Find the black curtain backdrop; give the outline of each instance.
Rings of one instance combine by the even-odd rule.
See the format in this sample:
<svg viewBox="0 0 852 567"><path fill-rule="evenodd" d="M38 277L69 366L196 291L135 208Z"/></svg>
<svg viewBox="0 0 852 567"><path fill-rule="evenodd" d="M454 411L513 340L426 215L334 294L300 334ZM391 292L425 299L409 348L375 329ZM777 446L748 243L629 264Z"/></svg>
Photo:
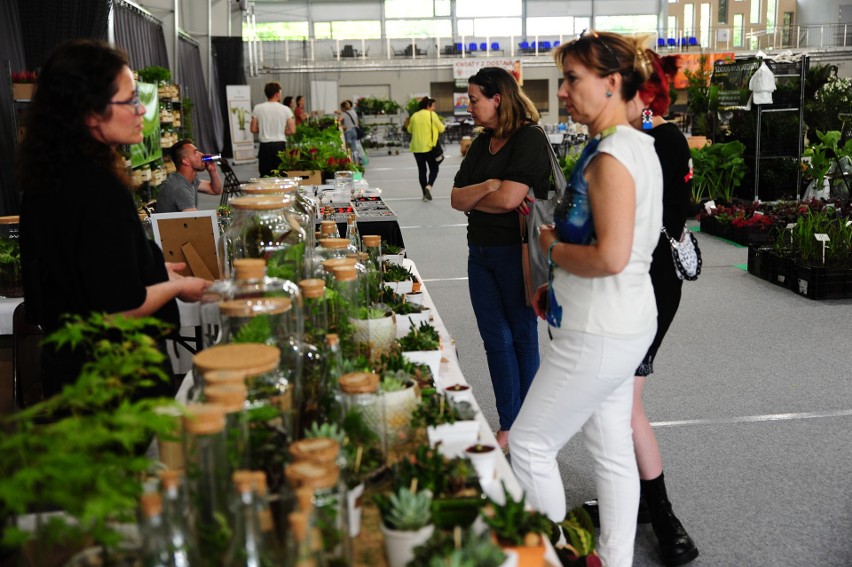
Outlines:
<svg viewBox="0 0 852 567"><path fill-rule="evenodd" d="M20 19L20 26L28 67L35 69L40 68L57 45L70 39L83 38L107 40L108 18L112 0L17 0ZM5 3L15 0L7 0Z"/></svg>
<svg viewBox="0 0 852 567"><path fill-rule="evenodd" d="M244 49L242 37L212 37L214 68L218 74L218 87L217 91L220 103L218 107L222 120L224 132L223 136L224 144L222 152L224 156L233 157L227 104L226 85L247 85L244 67Z"/></svg>
<svg viewBox="0 0 852 567"><path fill-rule="evenodd" d="M161 22L155 18L120 0L115 0L114 9L114 30L116 46L122 48L127 52L132 70L138 70L154 65L169 69L169 64L164 34Z"/></svg>
<svg viewBox="0 0 852 567"><path fill-rule="evenodd" d="M222 151L222 117L218 112L214 114L211 110L208 94L208 89L203 76L199 46L194 42L181 35L178 44L178 65L177 82L181 87L181 96L190 98L194 105L191 120L195 145L204 152L215 153Z"/></svg>
<svg viewBox="0 0 852 567"><path fill-rule="evenodd" d="M0 63L2 63L2 85L0 85L0 165L0 201L0 212L3 216L18 214L20 209L20 197L15 172L16 131L11 88L11 79L7 73L28 70L26 63L20 26L17 1L0 2Z"/></svg>

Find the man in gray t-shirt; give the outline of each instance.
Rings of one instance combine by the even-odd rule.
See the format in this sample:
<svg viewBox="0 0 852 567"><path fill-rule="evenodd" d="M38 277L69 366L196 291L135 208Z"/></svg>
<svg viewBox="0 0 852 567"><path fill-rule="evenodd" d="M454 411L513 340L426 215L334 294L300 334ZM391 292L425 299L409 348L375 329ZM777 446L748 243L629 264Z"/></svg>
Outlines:
<svg viewBox="0 0 852 567"><path fill-rule="evenodd" d="M170 149L171 157L176 169L160 187L157 199L156 212L162 213L198 210L198 191L213 195L221 195L223 191L223 184L221 176L215 162L202 160L203 155L188 138L179 141ZM198 179L197 173L206 170L210 176L210 181Z"/></svg>

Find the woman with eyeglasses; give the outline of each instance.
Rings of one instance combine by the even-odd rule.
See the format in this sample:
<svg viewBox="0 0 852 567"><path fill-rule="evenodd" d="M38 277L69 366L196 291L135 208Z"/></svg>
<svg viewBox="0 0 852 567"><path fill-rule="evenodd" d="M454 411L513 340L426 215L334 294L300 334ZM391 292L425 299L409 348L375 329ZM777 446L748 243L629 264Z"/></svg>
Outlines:
<svg viewBox="0 0 852 567"><path fill-rule="evenodd" d="M25 301L28 321L39 324L48 335L59 327L65 314L87 315L93 312L156 317L175 327L180 322L175 298L197 302L208 284L204 279L178 276L179 264L167 265L159 248L145 236L133 199L131 184L117 147L141 142L145 108L138 99L134 77L125 54L98 41L76 40L59 46L42 68L26 120L26 133L19 152L18 172L23 193L20 230ZM44 346L41 359L45 398L59 392L64 385L75 382L86 355L49 344ZM162 388L156 393L167 394L171 388Z"/></svg>
<svg viewBox="0 0 852 567"><path fill-rule="evenodd" d="M468 215L468 281L471 300L479 331L483 340L499 418L498 442L504 450L508 449L509 433L539 365L537 326L534 312L526 303L522 262L522 245L519 212L529 212L524 200L531 186L538 198L546 198L550 185L549 141L543 131L535 125L541 115L509 72L502 68L484 67L468 80L469 113L481 131L473 141L455 178L450 205Z"/></svg>
<svg viewBox="0 0 852 567"><path fill-rule="evenodd" d="M531 504L557 523L566 515L565 492L556 459L558 452L580 430L594 460L601 529L598 552L607 567L629 567L632 563L640 487L631 429L634 372L651 344L656 330L656 306L649 268L662 223L662 174L652 139L631 127L627 117L627 105L653 70L644 50L635 40L609 33L591 33L558 48L554 57L564 79L557 95L574 121L588 125L590 139L572 174L566 198L575 205L564 213L557 207L554 226L541 227L540 242L553 267L547 293L547 318L553 339L511 432L512 467Z"/></svg>

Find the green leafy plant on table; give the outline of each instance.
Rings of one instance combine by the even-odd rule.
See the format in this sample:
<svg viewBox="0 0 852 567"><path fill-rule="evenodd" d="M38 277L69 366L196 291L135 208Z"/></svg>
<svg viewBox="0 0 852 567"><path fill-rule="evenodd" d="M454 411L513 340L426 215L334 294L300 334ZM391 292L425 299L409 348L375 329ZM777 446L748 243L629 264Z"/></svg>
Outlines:
<svg viewBox="0 0 852 567"><path fill-rule="evenodd" d="M741 184L746 172L745 161L742 156L746 146L738 141L732 141L727 143L711 144L699 149L691 149L693 165L692 196L693 204L698 204L702 198L706 197L726 203L731 203L735 188Z"/></svg>
<svg viewBox="0 0 852 567"><path fill-rule="evenodd" d="M412 320L410 326L410 330L408 334L398 340L399 345L401 350L407 352L436 350L440 348L440 337L436 328L429 323L425 321L416 326Z"/></svg>
<svg viewBox="0 0 852 567"><path fill-rule="evenodd" d="M164 83L168 83L171 79L171 72L169 69L158 66L149 66L142 69L137 72L140 81L147 83L159 84Z"/></svg>
<svg viewBox="0 0 852 567"><path fill-rule="evenodd" d="M399 282L413 280L413 275L409 269L400 265L388 262L384 263L383 281L388 282Z"/></svg>
<svg viewBox="0 0 852 567"><path fill-rule="evenodd" d="M120 523L135 523L138 499L142 492L141 476L154 464L142 454L153 436L174 439L175 419L155 410L175 404L171 400L142 398L143 390L170 381L162 366L166 356L159 351L154 337L165 335L165 325L152 318L135 319L95 313L86 318L75 316L45 340L49 343L90 353L77 381L64 387L59 394L1 419L0 426L5 433L0 440L0 510L4 517L3 546L17 548L34 539L40 548L60 543L79 544L88 540L108 548L118 545L124 536L115 527ZM46 509L60 509L65 515L53 515L34 532L28 532L4 522L9 517Z"/></svg>
<svg viewBox="0 0 852 567"><path fill-rule="evenodd" d="M502 549L493 541L487 531L479 534L473 529L464 529L457 527L453 531L437 530L427 542L414 549L415 554L411 565L421 565L429 567L498 567L505 562L506 556Z"/></svg>
<svg viewBox="0 0 852 567"><path fill-rule="evenodd" d="M435 388L426 388L421 393L421 401L412 415L412 422L415 426L424 427L435 427L441 425L454 423L461 420L466 421L475 419L475 410L467 401L453 402L442 392L438 392Z"/></svg>
<svg viewBox="0 0 852 567"><path fill-rule="evenodd" d="M525 495L516 501L503 482L502 484L505 499L505 503L501 505L490 498L483 512L483 519L495 535L499 543L510 546L536 546L540 544L542 535L548 536L551 532L552 522L545 516L537 511L526 509Z"/></svg>
<svg viewBox="0 0 852 567"><path fill-rule="evenodd" d="M834 184L843 183L846 195L852 195L846 176L842 174L845 164L848 168L852 159L852 138L840 146L841 132L836 130L829 131L824 133L818 130L816 132L819 142L808 146L802 155L810 158L806 165L806 174L812 179L817 190L822 190L825 179L830 175L835 179Z"/></svg>
<svg viewBox="0 0 852 567"><path fill-rule="evenodd" d="M560 545L554 547L557 555L564 566L602 567L602 563L595 550L595 528L589 515L581 506L571 510L566 516L565 521L559 522L568 544Z"/></svg>
<svg viewBox="0 0 852 567"><path fill-rule="evenodd" d="M375 500L384 524L391 529L401 531L417 531L430 523L431 519L432 492L427 489L414 492L409 487L402 487L389 494L376 494Z"/></svg>

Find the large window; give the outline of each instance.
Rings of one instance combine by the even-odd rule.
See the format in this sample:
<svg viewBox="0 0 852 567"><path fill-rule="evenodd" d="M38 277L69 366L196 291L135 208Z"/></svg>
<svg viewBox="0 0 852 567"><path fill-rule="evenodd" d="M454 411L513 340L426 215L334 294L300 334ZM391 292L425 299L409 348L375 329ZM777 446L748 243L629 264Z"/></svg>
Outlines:
<svg viewBox="0 0 852 567"><path fill-rule="evenodd" d="M684 5L683 16L683 25L682 36L690 36L694 35L694 5L690 3Z"/></svg>
<svg viewBox="0 0 852 567"><path fill-rule="evenodd" d="M743 47L744 25L744 18L743 14L734 14L733 19L733 34L732 43L734 47Z"/></svg>
<svg viewBox="0 0 852 567"><path fill-rule="evenodd" d="M777 11L777 0L767 0L766 27L768 34L774 34L776 25Z"/></svg>
<svg viewBox="0 0 852 567"><path fill-rule="evenodd" d="M422 20L386 20L386 36L391 37L452 37L452 22L448 19L424 19Z"/></svg>
<svg viewBox="0 0 852 567"><path fill-rule="evenodd" d="M267 41L301 39L309 37L309 31L308 22L263 22L256 24L258 39ZM248 30L248 26L243 26L243 38Z"/></svg>
<svg viewBox="0 0 852 567"><path fill-rule="evenodd" d="M574 36L574 18L569 16L564 17L529 17L526 21L526 32L528 37L537 36Z"/></svg>
<svg viewBox="0 0 852 567"><path fill-rule="evenodd" d="M522 12L522 0L456 0L456 16L460 18L473 18L486 15L494 17L497 16L521 16Z"/></svg>
<svg viewBox="0 0 852 567"><path fill-rule="evenodd" d="M522 36L522 21L520 17L514 18L505 18L488 18L466 19L459 19L457 23L459 35L464 36L490 37L507 36Z"/></svg>
<svg viewBox="0 0 852 567"><path fill-rule="evenodd" d="M354 38L375 39L381 37L381 22L377 20L364 20L362 21L344 21L322 22L315 22L314 27L314 34L316 39L349 39Z"/></svg>
<svg viewBox="0 0 852 567"><path fill-rule="evenodd" d="M407 0L385 0L384 5L386 18L419 18L446 17L451 15L451 0L419 0L415 1Z"/></svg>
<svg viewBox="0 0 852 567"><path fill-rule="evenodd" d="M619 33L653 33L657 27L657 15L627 15L625 16L595 16L595 29L603 31L609 31Z"/></svg>
<svg viewBox="0 0 852 567"><path fill-rule="evenodd" d="M678 23L677 16L671 16L671 15L667 17L667 28L666 32L668 37L676 37L678 28Z"/></svg>
<svg viewBox="0 0 852 567"><path fill-rule="evenodd" d="M700 44L706 46L710 45L711 12L711 8L709 3L702 3L700 6Z"/></svg>
<svg viewBox="0 0 852 567"><path fill-rule="evenodd" d="M750 23L760 23L761 19L761 0L751 0L750 11Z"/></svg>

